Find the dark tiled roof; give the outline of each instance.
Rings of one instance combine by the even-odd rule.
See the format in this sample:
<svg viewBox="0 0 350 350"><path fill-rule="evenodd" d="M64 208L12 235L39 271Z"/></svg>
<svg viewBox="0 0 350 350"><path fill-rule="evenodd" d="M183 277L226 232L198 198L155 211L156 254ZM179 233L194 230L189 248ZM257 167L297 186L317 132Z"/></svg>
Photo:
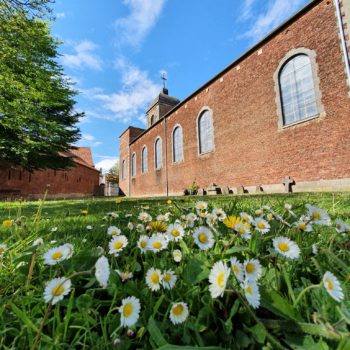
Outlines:
<svg viewBox="0 0 350 350"><path fill-rule="evenodd" d="M180 101L180 100L175 97L171 96L168 95L162 92L153 100L148 109L148 112L155 104L159 103L160 104L166 104L172 106L174 106L181 102Z"/></svg>

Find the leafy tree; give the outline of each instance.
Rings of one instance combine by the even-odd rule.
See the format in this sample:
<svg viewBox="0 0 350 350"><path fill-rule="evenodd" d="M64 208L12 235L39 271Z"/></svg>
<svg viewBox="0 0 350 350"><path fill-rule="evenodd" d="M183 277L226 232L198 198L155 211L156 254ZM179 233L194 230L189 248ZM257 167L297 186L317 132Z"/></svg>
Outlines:
<svg viewBox="0 0 350 350"><path fill-rule="evenodd" d="M75 124L83 114L74 112L74 97L76 93L73 89L68 79L64 76L62 68L57 62L58 53L57 49L59 43L51 37L49 27L47 23L31 16L25 10L13 8L9 11L9 5L0 2L0 55L0 164L10 164L19 165L29 170L50 168L57 169L72 165L71 158L63 156L79 138L79 130ZM40 10L39 1L22 1L39 5L33 9Z"/></svg>
<svg viewBox="0 0 350 350"><path fill-rule="evenodd" d="M107 174L107 177L108 181L116 183L119 183L119 161L117 161L109 170Z"/></svg>

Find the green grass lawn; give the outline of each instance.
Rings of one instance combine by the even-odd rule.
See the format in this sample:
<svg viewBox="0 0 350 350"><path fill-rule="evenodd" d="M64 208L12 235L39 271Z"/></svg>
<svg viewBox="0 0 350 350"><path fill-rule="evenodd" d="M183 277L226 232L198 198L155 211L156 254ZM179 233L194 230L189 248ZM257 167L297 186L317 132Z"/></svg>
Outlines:
<svg viewBox="0 0 350 350"><path fill-rule="evenodd" d="M350 272L349 235L335 232L334 223L338 218L350 225L350 193L313 193L306 194L197 197L176 197L169 205L168 198L138 199L122 198L120 204L114 199L83 199L77 200L18 202L0 202L0 245L5 244L6 250L0 259L0 349L62 349L66 348L97 349L110 349L116 341L119 349L176 349L168 344L182 345L185 350L195 346L210 349L230 348L235 349L275 348L296 349L350 349L349 334L350 315L349 288ZM232 255L241 260L259 258L263 271L259 288L261 292L261 305L256 311L245 302L241 284L231 276L222 298L210 298L208 276L215 262L222 261L229 265ZM195 211L194 206L199 200L208 202L208 213L214 208L221 208L229 215L237 216L244 211L255 217L257 209L265 207L264 219L270 212L267 207L273 208L275 217L271 217L269 233L262 235L253 230L251 239L247 242L218 220L212 228L204 219L198 219L192 228L184 224L184 215ZM158 253L149 252L142 254L136 244L141 234L152 235L154 230L142 233L136 231L140 211L148 212L155 221L158 214L170 213L168 225L178 219L185 228L186 234L183 240L169 243L166 250ZM44 302L43 294L46 283L56 277L67 277L79 271L92 271L86 275L72 277L72 289L65 298L52 306ZM298 233L293 224L306 210L307 203L323 209L330 215L333 228L314 225L312 232ZM151 292L145 282L146 271L151 267L174 270L178 278L175 289ZM141 301L141 313L136 326L121 327L118 309L122 299L132 294ZM320 287L313 287L296 301L302 290L312 285L318 285L325 271L332 271L340 281L345 297L341 303L337 303ZM295 262L278 256L272 247L272 238L286 235L301 247L301 257ZM73 244L74 250L72 257L54 266L45 265L43 255L50 249L67 243ZM192 239L193 230L200 226L210 227L215 233L215 245L209 251L201 251ZM110 237L106 234L109 226L117 226L130 242L119 256L108 254ZM107 288L101 288L94 275L94 266L102 250L109 261L111 272ZM189 306L189 320L175 327L169 320L170 305L184 300ZM133 272L133 279L122 282L116 270ZM174 263L172 256L173 249L180 249L183 255L182 263ZM283 208L286 203L291 204L297 217L293 217ZM312 255L311 248L312 243L318 243L319 255ZM42 237L44 244L33 247L33 242ZM14 224L7 228L1 222L12 219ZM277 220L276 215L282 215L285 223ZM133 228L127 227L132 222Z"/></svg>

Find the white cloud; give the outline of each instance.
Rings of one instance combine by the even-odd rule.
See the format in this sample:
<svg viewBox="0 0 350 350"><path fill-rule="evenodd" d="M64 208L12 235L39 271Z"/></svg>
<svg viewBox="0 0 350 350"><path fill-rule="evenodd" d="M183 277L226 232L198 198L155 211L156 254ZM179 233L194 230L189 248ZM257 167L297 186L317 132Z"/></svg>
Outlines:
<svg viewBox="0 0 350 350"><path fill-rule="evenodd" d="M164 6L165 0L124 0L123 3L130 8L130 13L127 17L118 19L116 22L117 29L121 36L121 40L135 47L139 46L145 37L149 32L155 24L159 17Z"/></svg>
<svg viewBox="0 0 350 350"><path fill-rule="evenodd" d="M56 12L56 16L57 20L59 18L64 18L65 17L65 13L63 12L58 12L57 14Z"/></svg>
<svg viewBox="0 0 350 350"><path fill-rule="evenodd" d="M122 86L119 91L111 94L96 93L93 97L94 99L102 102L102 107L107 111L108 111L106 119L118 120L127 123L134 119L139 119L140 114L144 115L146 108L151 101L159 94L161 88L161 84L158 84L151 80L147 71L144 71L122 59L118 59L116 63L116 68L120 71L122 76L121 79Z"/></svg>
<svg viewBox="0 0 350 350"><path fill-rule="evenodd" d="M243 36L256 40L260 39L269 33L269 32L280 24L291 15L296 12L305 1L305 0L273 0L269 2L268 7L265 13L260 14L254 22L250 29ZM250 10L246 13L252 18L251 8L252 0L246 0L246 4L250 5Z"/></svg>
<svg viewBox="0 0 350 350"><path fill-rule="evenodd" d="M79 69L86 68L90 68L94 70L102 70L102 61L99 57L94 51L98 48L92 41L84 40L74 45L74 54L64 54L61 58L64 65L71 68Z"/></svg>
<svg viewBox="0 0 350 350"><path fill-rule="evenodd" d="M87 133L82 133L80 140L77 142L77 146L81 146L96 147L101 145L103 143L99 141L92 135Z"/></svg>
<svg viewBox="0 0 350 350"><path fill-rule="evenodd" d="M245 0L243 6L242 13L239 19L240 20L246 20L252 17L253 15L253 5L256 0Z"/></svg>
<svg viewBox="0 0 350 350"><path fill-rule="evenodd" d="M96 156L102 158L104 158L103 159L95 164L95 168L99 170L100 169L102 168L102 172L105 173L109 171L115 164L115 163L119 161L119 158L115 157L105 156Z"/></svg>

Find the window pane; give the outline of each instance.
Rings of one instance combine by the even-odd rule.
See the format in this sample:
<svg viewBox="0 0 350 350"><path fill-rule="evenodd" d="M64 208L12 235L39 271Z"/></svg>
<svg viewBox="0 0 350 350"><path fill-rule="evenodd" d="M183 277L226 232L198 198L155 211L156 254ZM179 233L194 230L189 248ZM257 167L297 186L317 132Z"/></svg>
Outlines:
<svg viewBox="0 0 350 350"><path fill-rule="evenodd" d="M173 161L176 162L180 161L182 160L183 150L182 131L183 130L179 127L178 127L174 130L173 135Z"/></svg>
<svg viewBox="0 0 350 350"><path fill-rule="evenodd" d="M125 179L126 167L125 160L123 160L122 165L122 179Z"/></svg>
<svg viewBox="0 0 350 350"><path fill-rule="evenodd" d="M162 149L161 140L159 139L157 139L155 146L155 163L156 169L160 169L162 166Z"/></svg>
<svg viewBox="0 0 350 350"><path fill-rule="evenodd" d="M145 146L142 151L142 173L146 173L148 170L148 166L147 153L147 149Z"/></svg>
<svg viewBox="0 0 350 350"><path fill-rule="evenodd" d="M213 147L213 138L212 123L212 119L211 115L209 111L206 111L200 116L198 125L199 131L199 143L200 153L204 153L212 151Z"/></svg>
<svg viewBox="0 0 350 350"><path fill-rule="evenodd" d="M132 157L132 176L136 176L136 154L133 154Z"/></svg>
<svg viewBox="0 0 350 350"><path fill-rule="evenodd" d="M294 57L282 68L279 79L280 83L282 107L284 120L284 125L288 124L314 116L318 113L317 107L315 90L310 59L307 55L302 54Z"/></svg>

